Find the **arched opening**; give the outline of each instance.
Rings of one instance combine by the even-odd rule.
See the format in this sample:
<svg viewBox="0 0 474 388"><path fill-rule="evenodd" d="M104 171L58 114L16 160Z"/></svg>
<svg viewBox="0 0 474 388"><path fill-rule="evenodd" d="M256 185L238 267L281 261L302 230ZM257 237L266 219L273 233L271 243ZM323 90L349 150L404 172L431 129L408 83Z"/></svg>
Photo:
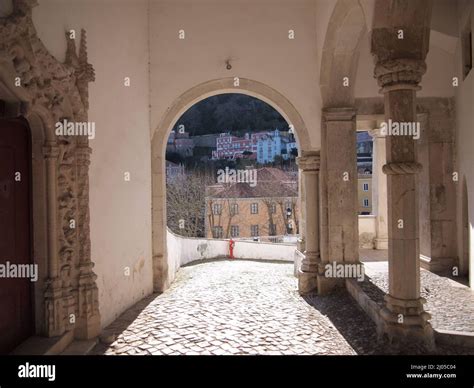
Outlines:
<svg viewBox="0 0 474 388"><path fill-rule="evenodd" d="M301 145L300 151L309 146L309 135L301 117L291 103L282 95L275 90L259 82L246 79L225 78L204 83L189 90L179 97L168 110L154 134L152 141L152 230L154 290L161 292L167 288L173 279L179 264L175 263L167 254L167 239L166 226L167 222L166 207L166 163L165 159L166 147L168 137L181 115L193 105L209 97L220 94L233 93L245 94L259 99L267 103L280 113L293 130L297 143Z"/></svg>
<svg viewBox="0 0 474 388"><path fill-rule="evenodd" d="M168 137L166 151L167 209L167 225L172 232L180 236L213 239L231 239L235 241L296 242L299 224L298 187L298 169L296 162L298 147L291 127L277 111L263 101L242 93L219 94L198 102L182 115Z"/></svg>

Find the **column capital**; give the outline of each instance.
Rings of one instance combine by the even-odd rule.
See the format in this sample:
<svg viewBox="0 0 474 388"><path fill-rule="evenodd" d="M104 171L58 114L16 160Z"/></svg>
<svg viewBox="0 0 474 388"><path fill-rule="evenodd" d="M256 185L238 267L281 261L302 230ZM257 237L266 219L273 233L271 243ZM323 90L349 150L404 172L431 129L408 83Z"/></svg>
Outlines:
<svg viewBox="0 0 474 388"><path fill-rule="evenodd" d="M379 62L375 65L374 76L377 80L382 92L400 89L413 89L418 90L421 88L417 85L421 82L422 75L426 72L426 64L424 60L403 58L397 58Z"/></svg>
<svg viewBox="0 0 474 388"><path fill-rule="evenodd" d="M299 168L304 171L319 171L320 169L320 151L310 151L306 152L302 151L302 156L296 158L296 162Z"/></svg>
<svg viewBox="0 0 474 388"><path fill-rule="evenodd" d="M374 139L380 138L384 138L386 137L386 133L379 128L375 128L367 130L368 134Z"/></svg>
<svg viewBox="0 0 474 388"><path fill-rule="evenodd" d="M354 120L357 112L355 108L351 107L336 107L334 108L324 108L322 112L323 113L323 117L325 121L349 121Z"/></svg>

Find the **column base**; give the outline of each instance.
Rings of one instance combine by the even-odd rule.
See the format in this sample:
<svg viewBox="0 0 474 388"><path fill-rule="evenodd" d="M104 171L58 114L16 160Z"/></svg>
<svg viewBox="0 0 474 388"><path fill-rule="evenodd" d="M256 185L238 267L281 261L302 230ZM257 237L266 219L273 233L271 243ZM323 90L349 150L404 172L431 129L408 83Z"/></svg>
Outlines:
<svg viewBox="0 0 474 388"><path fill-rule="evenodd" d="M321 295L327 295L334 291L335 289L339 288L344 287L345 283L345 279L343 278L329 278L318 274L317 277L317 286L318 294Z"/></svg>
<svg viewBox="0 0 474 388"><path fill-rule="evenodd" d="M298 277L299 271L301 267L302 260L304 259L304 254L300 251L297 249L295 250L294 261L294 275L297 279Z"/></svg>
<svg viewBox="0 0 474 388"><path fill-rule="evenodd" d="M305 295L317 292L317 272L305 272L300 269L299 268L298 275L298 291L300 295Z"/></svg>
<svg viewBox="0 0 474 388"><path fill-rule="evenodd" d="M58 337L64 334L66 330L65 321L65 314L63 294L63 290L61 286L61 282L59 278L55 278L46 280L46 289L44 293L45 328L45 334L49 337Z"/></svg>
<svg viewBox="0 0 474 388"><path fill-rule="evenodd" d="M385 299L387 303L380 313L382 319L377 328L379 340L386 341L393 351L407 353L417 353L421 350L426 351L433 351L435 347L434 332L431 325L428 321L432 316L423 309L424 299L406 300L398 299L386 294Z"/></svg>
<svg viewBox="0 0 474 388"><path fill-rule="evenodd" d="M304 252L305 250L305 240L303 238L299 238L297 241L297 250L301 251L299 252Z"/></svg>
<svg viewBox="0 0 474 388"><path fill-rule="evenodd" d="M86 319L82 318L78 319L76 323L78 327L74 333L76 339L85 340L89 340L95 338L99 336L101 332L100 315L97 314L93 316Z"/></svg>
<svg viewBox="0 0 474 388"><path fill-rule="evenodd" d="M388 250L388 238L376 238L374 242L375 242L375 249L378 250Z"/></svg>
<svg viewBox="0 0 474 388"><path fill-rule="evenodd" d="M453 273L453 269L456 264L456 259L451 257L430 257L420 254L420 267L434 273L444 275Z"/></svg>

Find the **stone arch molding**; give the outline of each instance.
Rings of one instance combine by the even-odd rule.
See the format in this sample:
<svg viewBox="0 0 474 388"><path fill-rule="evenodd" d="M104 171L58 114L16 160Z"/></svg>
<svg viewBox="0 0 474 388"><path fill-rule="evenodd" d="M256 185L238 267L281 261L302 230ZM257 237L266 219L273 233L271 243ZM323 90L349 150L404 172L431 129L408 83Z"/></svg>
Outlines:
<svg viewBox="0 0 474 388"><path fill-rule="evenodd" d="M42 278L35 287L36 334L52 337L67 335L71 341L73 337L85 339L97 336L100 330L100 320L96 280L91 259L89 219L89 167L91 150L87 136L55 136L55 124L59 121L84 122L88 121L88 83L95 80L94 70L87 57L86 32L81 30L79 50L77 51L75 41L66 32L67 48L65 64L57 61L47 50L37 35L32 19L32 7L38 4L33 0L15 0L13 4L13 11L8 17L0 18L0 84L1 98L14 107L10 116L20 115L28 120L32 131L33 189L34 261L39 265ZM71 220L75 220L75 227L71 227Z"/></svg>
<svg viewBox="0 0 474 388"><path fill-rule="evenodd" d="M217 79L202 83L188 90L178 97L167 110L152 135L152 150L151 154L152 172L152 242L154 291L161 292L168 288L174 277L177 265L169 260L166 253L166 202L165 151L167 138L173 127L181 115L193 105L202 100L215 95L229 93L241 93L257 98L269 104L281 114L289 124L293 125L295 134L301 152L310 151L310 139L308 130L301 116L291 102L283 95L276 90L265 84L254 80L243 78L238 78L238 86L235 86L235 77Z"/></svg>
<svg viewBox="0 0 474 388"><path fill-rule="evenodd" d="M320 88L324 107L338 108L354 106L354 93L355 81L359 59L360 44L367 32L366 20L362 6L357 0L338 0L335 6L328 25L322 53L320 76ZM344 84L344 77L348 77L348 85Z"/></svg>

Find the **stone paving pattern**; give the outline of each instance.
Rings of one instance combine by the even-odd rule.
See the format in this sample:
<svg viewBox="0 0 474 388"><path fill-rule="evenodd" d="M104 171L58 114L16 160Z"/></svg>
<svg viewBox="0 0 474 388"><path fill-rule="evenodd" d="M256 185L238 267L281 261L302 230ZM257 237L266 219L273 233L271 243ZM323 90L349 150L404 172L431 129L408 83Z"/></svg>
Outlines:
<svg viewBox="0 0 474 388"><path fill-rule="evenodd" d="M474 292L463 284L449 278L440 276L426 270L420 269L421 287L421 296L428 300L424 307L432 316L431 323L434 329L438 329L469 332L474 333ZM383 273L379 272L368 277L362 285L363 289L371 298L381 305L383 304L383 297L388 290L388 272Z"/></svg>
<svg viewBox="0 0 474 388"><path fill-rule="evenodd" d="M166 292L146 298L125 312L104 331L103 342L98 344L90 354L129 355L324 355L382 354L386 352L377 341L375 325L344 289L329 296L321 297L315 295L303 298L297 293L297 281L293 274L293 264L227 260L211 262L184 267L178 272L177 279ZM458 354L463 350L445 348L440 351L444 354Z"/></svg>

